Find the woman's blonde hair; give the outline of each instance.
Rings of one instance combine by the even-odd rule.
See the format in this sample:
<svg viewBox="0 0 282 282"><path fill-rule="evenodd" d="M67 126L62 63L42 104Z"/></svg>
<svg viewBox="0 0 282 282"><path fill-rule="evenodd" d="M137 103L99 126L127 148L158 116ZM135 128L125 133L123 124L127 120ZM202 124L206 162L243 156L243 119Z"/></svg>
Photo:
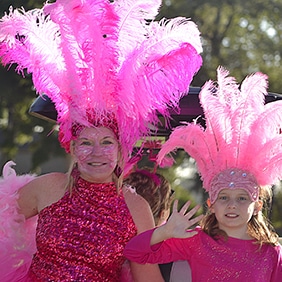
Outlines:
<svg viewBox="0 0 282 282"><path fill-rule="evenodd" d="M279 241L279 237L271 223L265 215L268 211L269 207L268 206L269 201L272 199L272 191L270 186L266 186L264 187L260 187L260 194L259 198L263 203L262 209L255 214L253 214L250 220L247 225L247 231L248 235L255 239L260 246L264 244L269 244L274 246L278 245ZM206 215L203 218L200 223L202 230L210 236L216 239L221 236L228 238L226 232L220 229L216 218L214 213L212 213L209 208Z"/></svg>

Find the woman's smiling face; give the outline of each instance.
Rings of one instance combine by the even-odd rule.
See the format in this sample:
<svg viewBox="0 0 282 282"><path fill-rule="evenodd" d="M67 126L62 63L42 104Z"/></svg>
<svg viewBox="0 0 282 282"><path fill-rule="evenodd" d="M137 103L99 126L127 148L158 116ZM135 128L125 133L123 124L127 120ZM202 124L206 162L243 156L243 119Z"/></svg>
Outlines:
<svg viewBox="0 0 282 282"><path fill-rule="evenodd" d="M76 162L77 160L78 169L82 178L90 182L100 183L104 183L113 181L113 172L116 166L118 161L119 151L119 145L115 135L112 130L105 127L98 127L96 128L86 128L82 130L78 137L74 142L74 152L73 152Z"/></svg>

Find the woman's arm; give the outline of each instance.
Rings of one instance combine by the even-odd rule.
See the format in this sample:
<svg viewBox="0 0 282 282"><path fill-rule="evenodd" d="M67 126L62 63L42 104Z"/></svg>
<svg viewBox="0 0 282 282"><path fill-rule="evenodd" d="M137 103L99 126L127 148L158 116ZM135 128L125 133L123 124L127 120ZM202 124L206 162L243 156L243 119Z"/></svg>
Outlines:
<svg viewBox="0 0 282 282"><path fill-rule="evenodd" d="M149 205L146 200L139 195L130 191L131 190L126 190L124 194L125 195L125 199L133 219L136 225L138 234L150 229L154 228L154 219ZM148 264L142 265L134 262L130 262L131 268L131 272L134 278L134 282L147 282L151 281L158 282L162 282L164 281L161 274L158 264Z"/></svg>

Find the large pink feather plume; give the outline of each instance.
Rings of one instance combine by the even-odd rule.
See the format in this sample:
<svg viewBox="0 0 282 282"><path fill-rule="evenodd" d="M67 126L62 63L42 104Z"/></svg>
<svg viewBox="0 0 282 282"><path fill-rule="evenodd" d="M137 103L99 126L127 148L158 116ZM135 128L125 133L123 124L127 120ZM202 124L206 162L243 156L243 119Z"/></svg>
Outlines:
<svg viewBox="0 0 282 282"><path fill-rule="evenodd" d="M1 61L4 65L16 63L17 67L16 70L21 73L25 70L29 73L33 73L34 83L37 90L39 92L46 88L51 93L58 93L59 89L59 83L62 77L65 66L61 51L58 47L60 43L60 39L58 35L58 26L49 19L41 10L37 9L25 12L24 9L14 10L10 7L10 13L5 15L0 22L0 47ZM54 72L56 69L56 75Z"/></svg>
<svg viewBox="0 0 282 282"><path fill-rule="evenodd" d="M203 128L196 124L189 124L175 129L168 140L162 147L158 156L159 163L165 155L177 148L183 148L191 157L195 159L203 181L204 188L210 192L212 180L221 172L230 169L236 169L247 172L254 176L259 185L269 185L274 184L282 178L282 101L271 102L265 105L265 96L267 93L267 76L261 73L256 73L246 77L242 83L240 89L233 77L229 77L228 71L219 66L217 85L209 80L203 87L200 94L200 101L203 108L207 127Z"/></svg>
<svg viewBox="0 0 282 282"><path fill-rule="evenodd" d="M148 32L147 30L148 22L154 19L157 15L162 1L160 0L150 1L152 0L119 0L114 2L113 7L120 19L118 23L118 48L120 61L123 62L132 51L141 44L144 40L144 36L146 36Z"/></svg>
<svg viewBox="0 0 282 282"><path fill-rule="evenodd" d="M120 143L128 152L139 138L150 133L149 125L158 122L157 112L169 117L169 107L177 108L179 99L188 92L189 86L195 74L203 63L200 54L202 50L200 35L197 26L191 21L185 18L178 18L155 22L162 0L118 0L114 1L102 0L58 0L52 4L46 4L43 8L29 11L13 10L0 20L0 56L4 65L16 63L18 72L26 71L32 74L34 86L39 94L45 93L55 104L58 114L58 121L62 135L61 143L66 144L72 139L71 129L74 123L89 126L88 112L93 110L97 119L113 112L118 122Z"/></svg>

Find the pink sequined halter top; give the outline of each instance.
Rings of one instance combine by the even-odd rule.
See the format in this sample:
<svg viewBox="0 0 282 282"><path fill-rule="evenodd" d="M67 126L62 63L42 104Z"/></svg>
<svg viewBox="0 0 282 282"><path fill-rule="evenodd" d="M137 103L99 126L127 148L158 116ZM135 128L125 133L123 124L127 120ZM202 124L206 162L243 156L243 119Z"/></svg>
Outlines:
<svg viewBox="0 0 282 282"><path fill-rule="evenodd" d="M71 196L68 192L61 200L42 210L39 214L36 238L38 250L33 259L29 274L33 281L93 281L98 282L113 281L119 281L121 268L124 261L123 250L126 244L132 237L136 235L136 227L125 202L122 191L118 195L114 183L97 184L88 182L79 177L75 183L75 188Z"/></svg>

